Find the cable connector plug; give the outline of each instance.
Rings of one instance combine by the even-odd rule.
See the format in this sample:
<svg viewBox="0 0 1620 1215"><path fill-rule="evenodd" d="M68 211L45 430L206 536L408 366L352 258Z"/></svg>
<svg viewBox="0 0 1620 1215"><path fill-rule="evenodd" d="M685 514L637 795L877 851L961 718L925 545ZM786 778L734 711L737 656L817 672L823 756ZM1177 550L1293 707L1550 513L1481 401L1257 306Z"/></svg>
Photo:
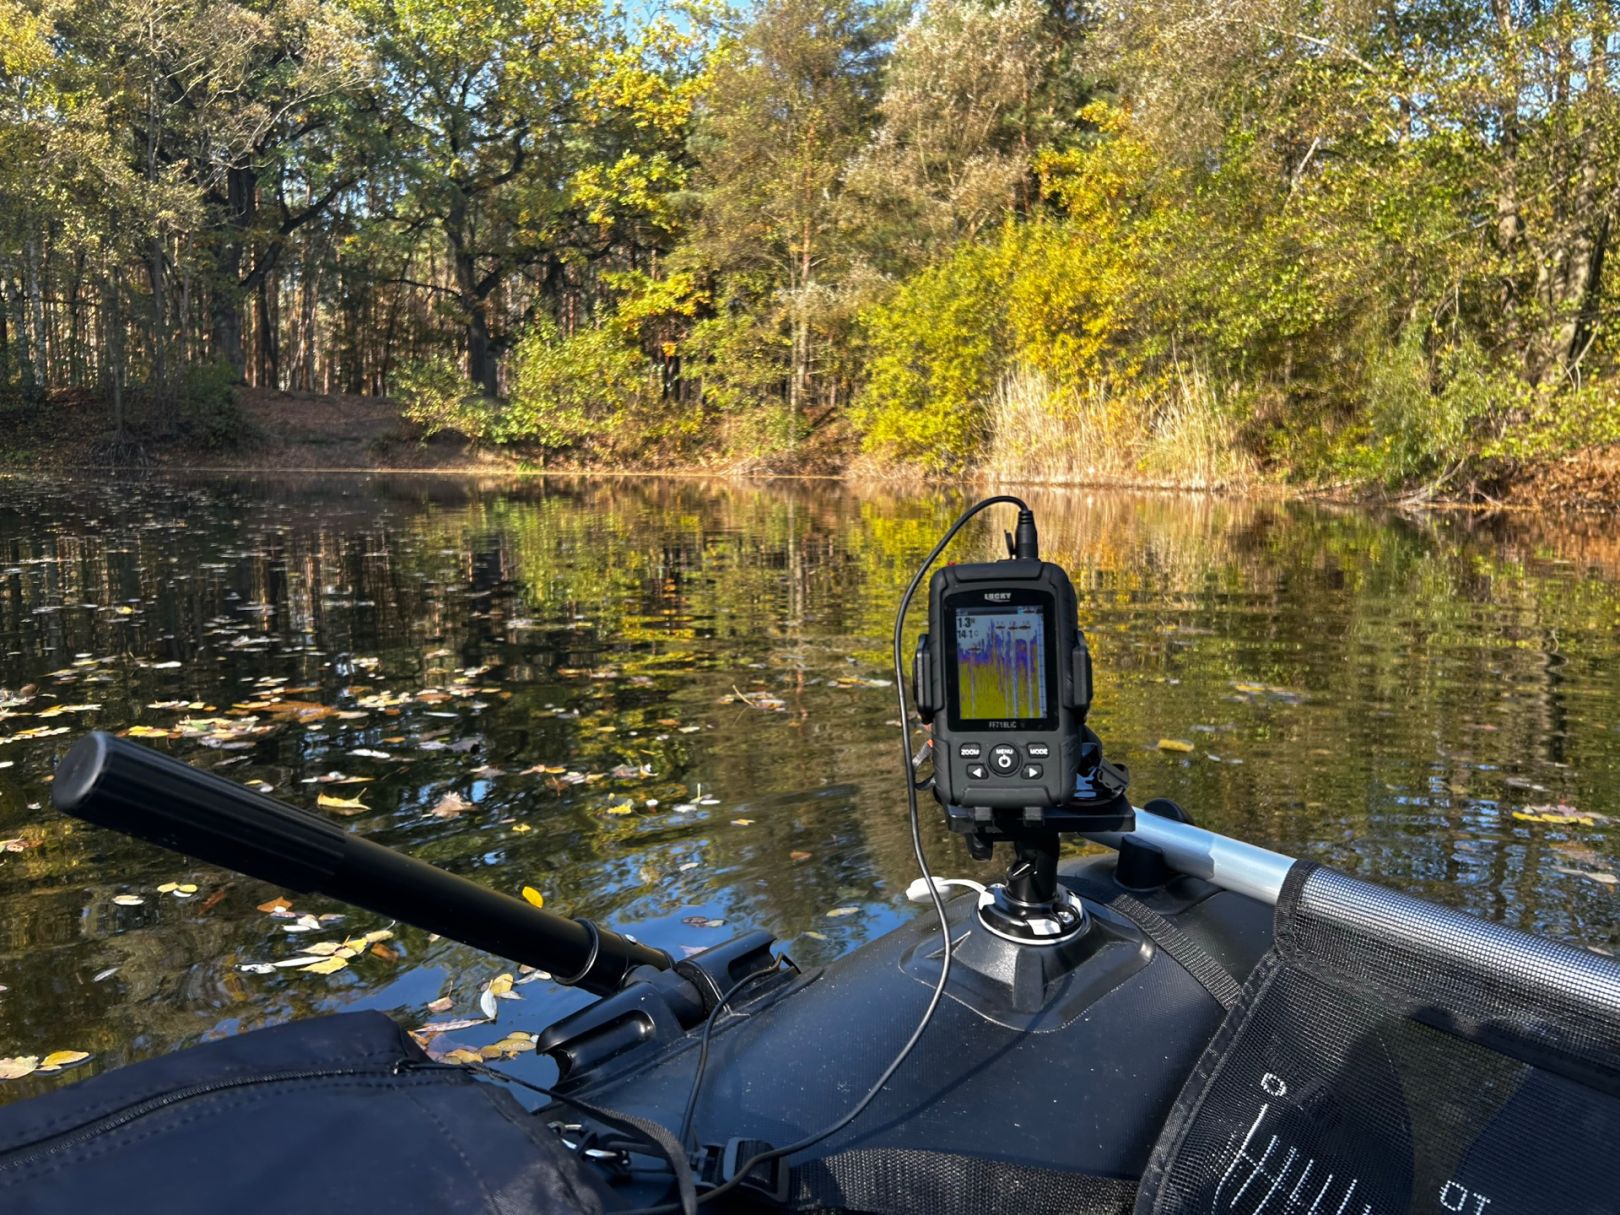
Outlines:
<svg viewBox="0 0 1620 1215"><path fill-rule="evenodd" d="M1028 507L1020 507L1013 539L1013 558L1021 560L1039 560L1039 547L1038 534L1033 513Z"/></svg>

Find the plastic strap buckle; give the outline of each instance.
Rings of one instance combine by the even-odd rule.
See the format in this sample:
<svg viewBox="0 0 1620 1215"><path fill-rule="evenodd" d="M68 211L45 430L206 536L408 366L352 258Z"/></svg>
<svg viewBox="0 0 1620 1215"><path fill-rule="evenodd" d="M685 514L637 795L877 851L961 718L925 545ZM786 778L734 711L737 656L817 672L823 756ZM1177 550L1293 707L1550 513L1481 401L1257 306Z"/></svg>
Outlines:
<svg viewBox="0 0 1620 1215"><path fill-rule="evenodd" d="M763 1140L739 1137L728 1140L724 1145L704 1144L694 1157L694 1176L700 1189L715 1189L736 1177L739 1168L754 1156L773 1150L773 1145ZM767 1197L777 1206L787 1203L791 1189L791 1172L784 1158L776 1158L757 1165L736 1186Z"/></svg>

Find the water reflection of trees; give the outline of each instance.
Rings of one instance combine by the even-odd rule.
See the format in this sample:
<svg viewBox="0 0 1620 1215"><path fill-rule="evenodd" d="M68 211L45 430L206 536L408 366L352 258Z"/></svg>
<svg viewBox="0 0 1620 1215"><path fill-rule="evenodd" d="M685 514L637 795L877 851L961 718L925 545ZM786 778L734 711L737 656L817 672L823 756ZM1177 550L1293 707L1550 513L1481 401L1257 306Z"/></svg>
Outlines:
<svg viewBox="0 0 1620 1215"><path fill-rule="evenodd" d="M831 906L892 902L913 869L896 774L892 688L837 686L840 676L885 677L894 600L913 566L961 504L958 494L891 496L830 487L639 479L483 484L405 477L399 480L0 489L0 686L13 688L92 656L62 696L104 706L74 725L154 720L146 703L180 697L230 707L270 676L325 704L448 683L479 666L482 708L450 720L418 704L312 730L286 725L226 771L268 780L308 805L305 774L358 767L354 747L403 752L411 762L381 767L353 827L502 888L541 884L552 906L605 917L669 948L710 943L717 932L682 924L694 912L784 933L802 954L831 956L877 920L825 917ZM1564 801L1602 815L1615 810L1615 640L1620 543L1597 528L1458 516L1411 519L1273 502L1048 492L1036 496L1046 554L1072 571L1099 669L1095 726L1133 771L1136 793L1176 796L1208 824L1519 924L1614 947L1620 932L1608 888L1558 869L1607 871L1617 859L1608 826L1564 829L1512 819L1513 808ZM36 811L61 738L0 753L0 837L26 835L34 846L1 862L0 1051L71 1046L109 1055L153 1052L223 1025L281 1019L359 997L408 1005L436 995L442 977L464 989L491 964L450 944L405 939L407 963L266 981L229 968L285 944L251 907L269 892L240 880L210 910L163 900L110 917L112 891L177 878L186 863ZM563 786L535 777L473 777L484 762L513 772L540 763L599 773L646 762L653 778ZM930 848L944 870L974 869L930 817ZM453 820L424 813L448 789L472 798L476 808ZM994 554L1000 529L989 522L970 531L961 554ZM467 754L413 750L434 732L479 743ZM780 712L725 699L757 688L782 700ZM557 1005L533 998L512 1014L539 1025ZM166 745L196 763L234 757L179 742ZM1167 735L1197 744L1190 757L1154 748ZM722 804L678 815L701 786Z"/></svg>

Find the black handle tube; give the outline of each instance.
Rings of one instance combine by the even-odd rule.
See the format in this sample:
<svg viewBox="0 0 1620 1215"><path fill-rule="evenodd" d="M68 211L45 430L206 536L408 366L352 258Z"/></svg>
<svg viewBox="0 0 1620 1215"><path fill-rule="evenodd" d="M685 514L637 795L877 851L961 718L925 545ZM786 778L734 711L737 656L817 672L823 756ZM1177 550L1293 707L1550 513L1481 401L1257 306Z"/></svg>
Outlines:
<svg viewBox="0 0 1620 1215"><path fill-rule="evenodd" d="M201 771L151 749L96 730L74 744L57 768L51 796L57 809L84 820L303 893L321 893L512 960L552 971L601 996L618 990L629 971L639 965L670 969L669 955L618 934L540 909L344 830L306 810L277 801L217 775Z"/></svg>

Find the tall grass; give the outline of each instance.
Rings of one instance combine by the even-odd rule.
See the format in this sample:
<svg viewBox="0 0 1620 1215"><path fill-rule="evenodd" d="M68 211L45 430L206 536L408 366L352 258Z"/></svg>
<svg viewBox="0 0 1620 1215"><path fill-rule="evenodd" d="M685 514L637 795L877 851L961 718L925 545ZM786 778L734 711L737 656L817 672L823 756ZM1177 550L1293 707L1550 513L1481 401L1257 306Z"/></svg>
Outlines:
<svg viewBox="0 0 1620 1215"><path fill-rule="evenodd" d="M1105 380L1092 381L1080 389L1057 386L1041 372L1019 367L1003 374L987 406L981 471L993 480L1025 483L1150 485L1205 489L1243 484L1255 478L1256 465L1241 445L1235 411L1227 407L1219 390L1201 369L1178 366L1150 383L1118 389Z"/></svg>

